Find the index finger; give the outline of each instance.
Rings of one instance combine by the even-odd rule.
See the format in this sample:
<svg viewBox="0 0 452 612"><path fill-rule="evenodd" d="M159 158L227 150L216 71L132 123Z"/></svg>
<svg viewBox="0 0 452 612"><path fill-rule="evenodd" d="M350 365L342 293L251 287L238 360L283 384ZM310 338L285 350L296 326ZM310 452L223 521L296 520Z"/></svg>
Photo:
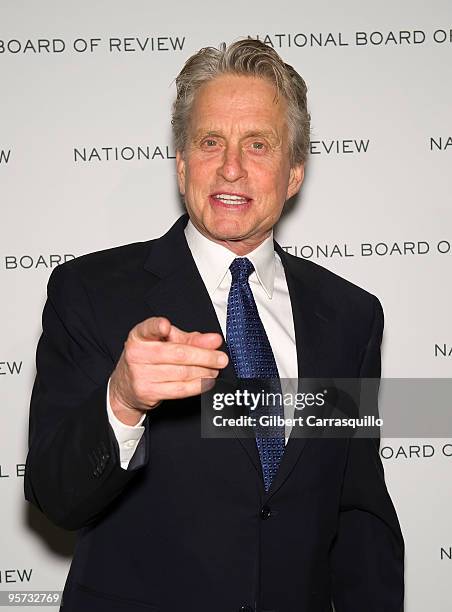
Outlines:
<svg viewBox="0 0 452 612"><path fill-rule="evenodd" d="M208 348L215 349L220 347L223 342L223 338L220 333L212 332L208 332L204 333L199 331L187 332L178 328L174 325L172 325L168 337L168 341L180 344L188 344L192 346L196 346L202 348Z"/></svg>

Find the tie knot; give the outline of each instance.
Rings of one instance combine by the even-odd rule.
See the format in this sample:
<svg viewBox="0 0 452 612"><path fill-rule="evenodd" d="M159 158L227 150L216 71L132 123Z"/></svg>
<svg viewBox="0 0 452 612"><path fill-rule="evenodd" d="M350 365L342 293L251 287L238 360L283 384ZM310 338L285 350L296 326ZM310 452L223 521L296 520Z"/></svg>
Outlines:
<svg viewBox="0 0 452 612"><path fill-rule="evenodd" d="M235 258L231 264L229 268L231 272L232 278L232 283L239 282L247 282L249 277L254 270L254 266L248 258L244 257L242 258Z"/></svg>

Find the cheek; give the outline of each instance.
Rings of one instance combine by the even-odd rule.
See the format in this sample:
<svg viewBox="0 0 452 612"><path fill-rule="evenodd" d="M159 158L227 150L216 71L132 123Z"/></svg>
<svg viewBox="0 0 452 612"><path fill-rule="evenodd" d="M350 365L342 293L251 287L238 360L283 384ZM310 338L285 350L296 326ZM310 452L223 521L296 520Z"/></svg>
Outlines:
<svg viewBox="0 0 452 612"><path fill-rule="evenodd" d="M208 186L210 182L211 174L208 167L208 164L202 163L192 163L187 167L186 184L187 189L195 193L208 190Z"/></svg>
<svg viewBox="0 0 452 612"><path fill-rule="evenodd" d="M289 176L289 172L279 167L275 168L259 168L259 171L255 173L256 181L256 185L263 195L271 199L275 198L278 200L285 197L287 190Z"/></svg>

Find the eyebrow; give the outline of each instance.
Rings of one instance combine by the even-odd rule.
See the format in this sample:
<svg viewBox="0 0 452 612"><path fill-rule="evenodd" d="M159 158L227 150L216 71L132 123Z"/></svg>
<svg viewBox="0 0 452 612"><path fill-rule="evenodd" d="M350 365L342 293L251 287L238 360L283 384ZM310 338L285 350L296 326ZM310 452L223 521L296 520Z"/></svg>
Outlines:
<svg viewBox="0 0 452 612"><path fill-rule="evenodd" d="M241 138L241 139L252 138L252 137L265 138L274 143L274 144L278 144L282 141L273 130L250 130L245 132ZM211 130L201 128L196 131L194 135L193 140L197 140L203 137L213 136L223 138L221 131Z"/></svg>

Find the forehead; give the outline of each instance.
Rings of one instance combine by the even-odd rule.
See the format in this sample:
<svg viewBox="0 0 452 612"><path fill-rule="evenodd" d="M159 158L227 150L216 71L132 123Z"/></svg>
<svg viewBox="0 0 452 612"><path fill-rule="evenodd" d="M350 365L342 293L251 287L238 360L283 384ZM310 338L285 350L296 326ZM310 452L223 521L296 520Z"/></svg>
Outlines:
<svg viewBox="0 0 452 612"><path fill-rule="evenodd" d="M274 129L279 132L284 129L286 116L286 102L284 97L277 95L276 87L268 79L251 76L225 74L205 83L197 90L191 112L190 121L192 129L219 129L223 127L237 127Z"/></svg>

